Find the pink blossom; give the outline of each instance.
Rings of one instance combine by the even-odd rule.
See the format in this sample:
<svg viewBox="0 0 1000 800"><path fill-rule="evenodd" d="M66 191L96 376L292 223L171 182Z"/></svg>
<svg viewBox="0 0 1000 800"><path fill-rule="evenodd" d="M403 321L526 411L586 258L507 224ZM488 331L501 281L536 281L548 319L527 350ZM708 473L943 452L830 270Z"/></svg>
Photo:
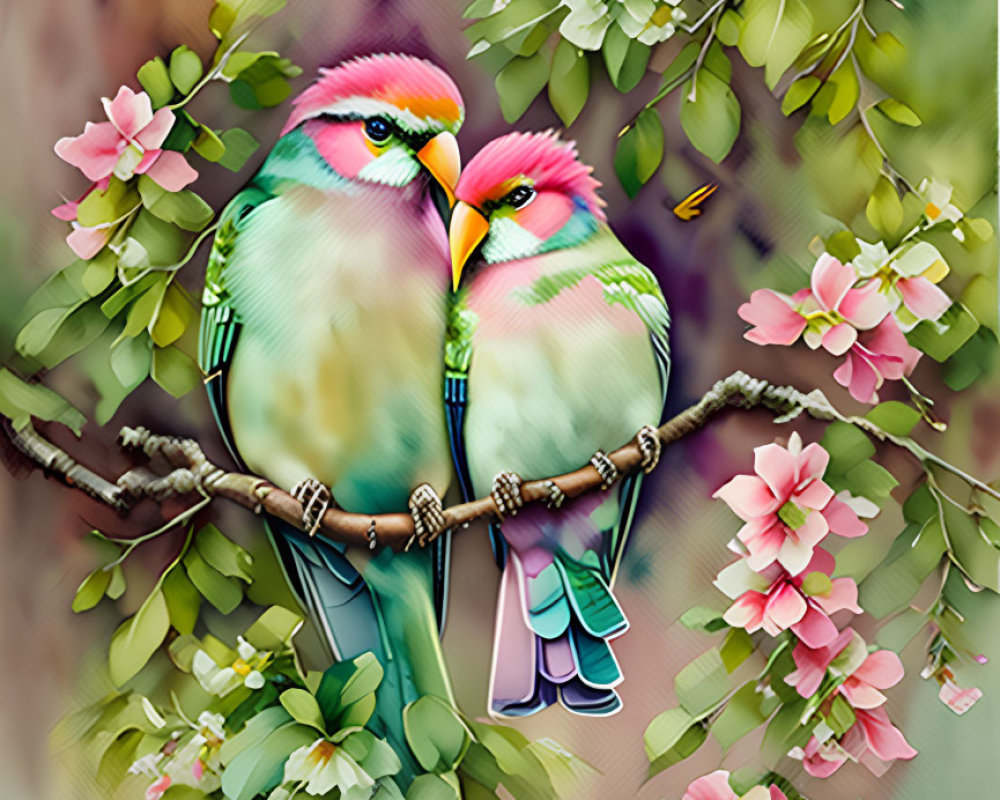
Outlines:
<svg viewBox="0 0 1000 800"><path fill-rule="evenodd" d="M56 218L72 223L72 232L66 236L67 243L77 256L85 261L94 257L107 243L111 238L114 232L114 224L110 222L90 227L81 226L77 221L77 213L79 206L92 191L105 191L108 187L110 179L104 178L90 186L85 193L75 201L67 202L56 207L51 212Z"/></svg>
<svg viewBox="0 0 1000 800"><path fill-rule="evenodd" d="M793 576L775 563L758 573L752 570L745 559L741 559L723 570L714 583L720 590L735 601L722 617L732 627L740 627L752 632L761 629L775 637L783 630L790 629L811 648L825 647L836 639L838 632L829 615L844 610L863 613L857 602L857 586L853 579L845 577L825 581L827 588L821 593L807 594L803 591L804 580L816 572L829 579L835 564L833 555L817 546L808 565L799 575Z"/></svg>
<svg viewBox="0 0 1000 800"><path fill-rule="evenodd" d="M888 301L879 291L879 281L868 281L858 288L854 286L859 277L853 268L824 253L818 260L811 274L810 288L799 291L790 297L767 289L755 291L748 302L737 310L740 317L755 326L744 335L748 340L758 344L792 345L802 334L809 347L815 349L821 346L835 356L849 351L858 338L858 331L872 329L890 312Z"/></svg>
<svg viewBox="0 0 1000 800"><path fill-rule="evenodd" d="M975 687L964 689L957 685L950 677L950 671L945 670L949 676L942 678L942 683L939 693L939 699L958 715L962 715L972 707L983 695L982 691Z"/></svg>
<svg viewBox="0 0 1000 800"><path fill-rule="evenodd" d="M838 383L847 388L856 400L867 403L878 403L877 391L886 379L897 380L911 374L922 354L919 350L909 345L893 317L888 316L875 328L862 334L850 349L844 362L833 374Z"/></svg>
<svg viewBox="0 0 1000 800"><path fill-rule="evenodd" d="M910 746L901 732L893 726L884 708L865 709L855 709L856 722L839 740L832 738L822 742L814 735L804 749L790 753L802 759L806 771L814 777L825 778L833 774L848 759L861 762L878 776L888 768L889 763L897 759L907 760L917 755L917 751Z"/></svg>
<svg viewBox="0 0 1000 800"><path fill-rule="evenodd" d="M710 774L699 778L689 785L682 800L741 800L741 797L729 785L730 772L723 770L718 770ZM742 796L742 800L788 800L786 794L774 784L769 787L756 786L746 794Z"/></svg>
<svg viewBox="0 0 1000 800"><path fill-rule="evenodd" d="M145 800L159 800L171 785L171 776L164 774L147 788L145 795Z"/></svg>
<svg viewBox="0 0 1000 800"><path fill-rule="evenodd" d="M772 443L755 449L755 475L737 475L712 495L723 500L746 523L736 536L748 552L748 567L757 572L776 561L792 575L800 573L812 559L814 547L830 532L847 537L855 537L867 533L867 527L847 504L834 497L833 491L822 479L829 462L829 453L815 442L803 448L799 434L793 433L786 448Z"/></svg>
<svg viewBox="0 0 1000 800"><path fill-rule="evenodd" d="M103 97L102 102L109 121L98 123L86 122L83 134L76 137L64 137L55 144L55 151L59 157L78 168L92 181L101 181L113 174L124 181L136 174L146 174L165 190L173 192L179 191L197 178L197 174L181 153L162 149L162 145L174 124L175 116L169 108L161 108L154 114L149 96L144 92L136 93L127 86L122 86L113 101Z"/></svg>

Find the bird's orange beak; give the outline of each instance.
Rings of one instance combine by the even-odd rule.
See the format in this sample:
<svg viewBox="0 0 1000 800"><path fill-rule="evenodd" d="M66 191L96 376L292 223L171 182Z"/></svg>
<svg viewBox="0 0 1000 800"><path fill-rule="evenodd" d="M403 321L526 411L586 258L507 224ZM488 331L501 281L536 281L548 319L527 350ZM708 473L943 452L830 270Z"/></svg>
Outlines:
<svg viewBox="0 0 1000 800"><path fill-rule="evenodd" d="M458 201L454 206L451 219L449 233L453 283L453 290L457 291L464 267L469 257L489 231L489 222L483 214L472 206L462 201Z"/></svg>
<svg viewBox="0 0 1000 800"><path fill-rule="evenodd" d="M448 198L449 206L454 206L455 202L454 189L458 181L461 169L460 153L457 141L454 135L446 131L432 137L417 153L417 157L444 190Z"/></svg>

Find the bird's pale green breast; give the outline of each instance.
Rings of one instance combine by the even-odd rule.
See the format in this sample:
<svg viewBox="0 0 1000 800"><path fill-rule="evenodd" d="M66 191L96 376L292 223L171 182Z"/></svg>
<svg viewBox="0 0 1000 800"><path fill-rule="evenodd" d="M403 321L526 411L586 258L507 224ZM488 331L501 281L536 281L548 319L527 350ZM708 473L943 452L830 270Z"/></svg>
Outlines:
<svg viewBox="0 0 1000 800"><path fill-rule="evenodd" d="M472 334L465 441L473 483L480 492L499 469L512 469L527 479L560 473L586 462L597 448L609 450L626 443L643 424L657 424L663 407L663 385L649 333L666 335L667 309L650 273L633 259L607 228L583 246L518 261L487 266L475 277L465 297L464 310L476 320Z"/></svg>
<svg viewBox="0 0 1000 800"><path fill-rule="evenodd" d="M228 300L242 324L228 377L228 411L236 447L247 465L284 487L310 476L331 485L339 503L346 508L375 512L405 509L408 492L424 479L443 492L451 479L442 397L443 370L441 363L445 323L444 306L449 276L443 225L417 202L416 191L363 187L350 194L296 185L257 207L245 221L224 269Z"/></svg>

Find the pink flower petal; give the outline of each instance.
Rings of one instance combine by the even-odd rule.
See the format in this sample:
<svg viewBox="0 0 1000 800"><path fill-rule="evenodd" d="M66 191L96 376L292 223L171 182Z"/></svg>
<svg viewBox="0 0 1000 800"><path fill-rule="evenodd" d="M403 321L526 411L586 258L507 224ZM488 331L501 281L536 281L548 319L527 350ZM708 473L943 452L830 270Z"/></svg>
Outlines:
<svg viewBox="0 0 1000 800"><path fill-rule="evenodd" d="M821 572L830 577L835 567L835 559L829 552L822 548L814 548L812 559L807 567L807 573L816 571ZM798 580L795 585L799 585L802 581Z"/></svg>
<svg viewBox="0 0 1000 800"><path fill-rule="evenodd" d="M780 788L773 784L769 788L770 800L788 800L787 796Z"/></svg>
<svg viewBox="0 0 1000 800"><path fill-rule="evenodd" d="M797 637L809 647L816 648L828 645L836 639L838 632L836 627L825 613L810 604L801 620L790 627Z"/></svg>
<svg viewBox="0 0 1000 800"><path fill-rule="evenodd" d="M923 276L906 279L899 279L896 283L904 304L918 319L936 320L951 306L952 300L943 290Z"/></svg>
<svg viewBox="0 0 1000 800"><path fill-rule="evenodd" d="M169 108L161 108L154 113L151 122L136 135L134 140L145 150L152 150L159 149L174 125L176 117Z"/></svg>
<svg viewBox="0 0 1000 800"><path fill-rule="evenodd" d="M887 298L879 291L879 281L871 281L862 287L850 290L843 299L838 310L845 319L855 327L863 330L872 328L879 324L889 313L890 309Z"/></svg>
<svg viewBox="0 0 1000 800"><path fill-rule="evenodd" d="M746 629L749 633L758 630L762 624L767 596L754 591L748 591L734 602L722 617L730 626Z"/></svg>
<svg viewBox="0 0 1000 800"><path fill-rule="evenodd" d="M800 621L807 612L807 605L805 600L797 589L786 581L775 591L770 594L766 603L764 619L765 630L769 629L766 623L771 622L778 632L787 629Z"/></svg>
<svg viewBox="0 0 1000 800"><path fill-rule="evenodd" d="M79 202L67 202L52 209L50 213L59 219L67 222L76 220L77 216L77 210L79 206Z"/></svg>
<svg viewBox="0 0 1000 800"><path fill-rule="evenodd" d="M786 676L785 682L796 687L799 694L804 697L809 697L818 690L829 666L840 652L851 642L854 634L853 629L847 627L828 645L814 649L799 641L793 651L793 658L797 667L795 671Z"/></svg>
<svg viewBox="0 0 1000 800"><path fill-rule="evenodd" d="M851 676L839 687L839 692L843 694L853 708L858 709L872 709L883 705L888 698L872 686Z"/></svg>
<svg viewBox="0 0 1000 800"><path fill-rule="evenodd" d="M832 533L848 538L853 538L865 535L868 531L868 525L861 521L853 509L845 503L833 497L822 511Z"/></svg>
<svg viewBox="0 0 1000 800"><path fill-rule="evenodd" d="M89 180L96 181L109 176L126 144L111 123L96 123L86 122L83 134L76 137L64 137L57 142L54 149L57 155L66 162L80 169Z"/></svg>
<svg viewBox="0 0 1000 800"><path fill-rule="evenodd" d="M136 135L152 121L153 115L150 98L145 92L135 93L130 87L122 86L113 100L103 99L104 109L109 119L121 135L129 140L134 139Z"/></svg>
<svg viewBox="0 0 1000 800"><path fill-rule="evenodd" d="M738 796L728 784L729 772L722 770L718 770L710 774L697 779L688 786L682 800L738 800Z"/></svg>
<svg viewBox="0 0 1000 800"><path fill-rule="evenodd" d="M891 761L897 759L909 759L917 755L917 751L912 748L899 730L892 725L884 708L879 708L870 710L856 710L857 723L862 727L868 747L873 754L883 761Z"/></svg>
<svg viewBox="0 0 1000 800"><path fill-rule="evenodd" d="M903 369L903 374L909 375L915 367L923 353L910 345L893 317L889 316L874 329L864 335L862 344L873 353L902 359Z"/></svg>
<svg viewBox="0 0 1000 800"><path fill-rule="evenodd" d="M833 579L831 583L831 592L827 595L818 595L812 598L825 613L831 614L844 610L849 610L856 614L864 613L857 603L858 589L854 579L847 577Z"/></svg>
<svg viewBox="0 0 1000 800"><path fill-rule="evenodd" d="M80 259L88 260L96 256L111 238L114 230L112 226L99 228L94 226L90 228L74 225L74 228L66 238L67 243L73 251Z"/></svg>
<svg viewBox="0 0 1000 800"><path fill-rule="evenodd" d="M877 403L876 389L881 385L882 380L881 376L867 360L858 355L857 348L848 353L844 363L834 371L833 376L838 383L848 389L852 397L860 402L869 403Z"/></svg>
<svg viewBox="0 0 1000 800"><path fill-rule="evenodd" d="M812 480L801 490L795 493L791 498L799 507L818 511L823 509L827 506L834 494L833 491L827 484L820 480Z"/></svg>
<svg viewBox="0 0 1000 800"><path fill-rule="evenodd" d="M774 497L783 504L790 496L795 487L797 480L797 458L785 448L773 443L755 448L754 452L755 456L754 463L755 472L765 481Z"/></svg>
<svg viewBox="0 0 1000 800"><path fill-rule="evenodd" d="M820 445L816 443L811 443L802 450L798 457L798 477L800 481L808 478L819 479L823 476L829 463L829 453Z"/></svg>
<svg viewBox="0 0 1000 800"><path fill-rule="evenodd" d="M950 680L942 684L939 694L939 698L943 702L957 714L961 715L968 711L983 695L982 691L974 687L966 689L961 688Z"/></svg>
<svg viewBox="0 0 1000 800"><path fill-rule="evenodd" d="M759 477L752 475L737 475L714 493L713 497L721 499L739 516L746 521L774 512L782 503L773 496L766 483Z"/></svg>
<svg viewBox="0 0 1000 800"><path fill-rule="evenodd" d="M825 778L833 774L847 760L847 756L834 747L820 744L814 735L807 745L804 751L803 765L807 773L814 777Z"/></svg>
<svg viewBox="0 0 1000 800"><path fill-rule="evenodd" d="M159 800L169 787L171 783L171 777L168 775L163 775L146 789L145 796L145 800Z"/></svg>
<svg viewBox="0 0 1000 800"><path fill-rule="evenodd" d="M175 192L179 191L198 178L198 174L178 151L162 150L159 155L144 172L161 187L170 192Z"/></svg>
<svg viewBox="0 0 1000 800"><path fill-rule="evenodd" d="M745 321L756 326L744 335L751 342L762 345L774 344L779 345L791 345L798 339L806 325L806 320L789 305L789 299L771 290L761 289L753 292L748 303L741 305L738 310L738 315Z"/></svg>
<svg viewBox="0 0 1000 800"><path fill-rule="evenodd" d="M852 267L843 264L829 254L825 253L818 259L811 276L811 288L813 294L823 309L829 311L836 310L852 285L857 277Z"/></svg>
<svg viewBox="0 0 1000 800"><path fill-rule="evenodd" d="M895 652L888 650L877 650L869 655L851 677L880 689L890 688L901 681L904 675L904 669L899 657Z"/></svg>
<svg viewBox="0 0 1000 800"><path fill-rule="evenodd" d="M774 515L769 515L748 522L738 533L738 538L746 547L748 552L747 565L753 570L758 572L774 562L786 539L785 527Z"/></svg>
<svg viewBox="0 0 1000 800"><path fill-rule="evenodd" d="M830 328L823 334L821 343L824 348L833 355L837 356L841 355L850 349L857 339L857 330L851 325L845 322L836 325Z"/></svg>

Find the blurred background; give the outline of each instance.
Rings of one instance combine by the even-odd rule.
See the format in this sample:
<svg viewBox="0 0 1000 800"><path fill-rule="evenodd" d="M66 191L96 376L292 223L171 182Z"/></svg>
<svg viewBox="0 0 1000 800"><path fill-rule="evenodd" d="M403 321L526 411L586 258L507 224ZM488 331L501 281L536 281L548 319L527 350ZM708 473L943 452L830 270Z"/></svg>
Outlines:
<svg viewBox="0 0 1000 800"><path fill-rule="evenodd" d="M676 95L659 105L668 136L664 168L632 202L621 192L612 165L617 131L657 90L654 72L626 97L595 72L590 102L569 133L603 182L611 225L630 249L657 273L673 312L674 371L668 411L677 412L734 369L804 388L819 387L844 411L856 406L830 376L837 362L805 348L760 348L744 341L736 309L753 288L798 289L813 261L809 241L863 215L865 190L852 182L852 157L836 147L841 130L782 114L759 75L736 58L733 87L742 104L742 129L733 153L717 166L690 148L678 124ZM681 627L677 618L695 603L724 607L710 581L729 560L725 545L738 529L736 517L709 495L734 473L751 468L753 447L799 430L806 442L819 438L823 427L804 420L776 427L767 412L733 412L670 449L646 489L619 585L619 596L633 627L615 646L626 676L623 713L605 720L578 719L555 707L517 724L528 736L553 738L601 770L580 797L679 798L689 781L718 767L736 769L754 758L760 740L752 735L724 755L711 737L696 756L647 782L642 733L653 715L673 705L673 675L715 641ZM15 467L14 475L0 469L0 558L2 667L0 685L0 795L33 800L100 797L88 765L77 757L69 734L50 734L60 717L112 689L103 665L109 636L123 615L135 611L172 546L170 539L145 547L122 600L76 617L69 609L77 586L95 563L83 536L92 526L121 535L149 528L155 512L123 520L77 494ZM25 298L43 279L70 260L63 226L48 210L83 190L82 177L52 154L53 142L102 117L98 97L112 95L145 60L184 42L206 56L215 45L206 27L211 0L5 0L0 8L0 59L6 110L0 121L5 178L0 185L0 356L9 355ZM926 123L917 130L887 124L879 133L896 166L914 184L929 176L951 183L960 208L994 221L996 214L996 6L988 0L947 3L907 0L905 12L888 2L867 4L875 27L891 30L906 45L912 64L897 93ZM863 767L848 764L829 782L810 780L793 760L775 766L811 799L996 797L1000 768L1000 601L986 593L969 597L970 639L992 659L973 676L987 697L960 719L937 700L937 684L919 679L924 637L919 635L903 654L908 676L890 695L890 715L921 754L876 781ZM430 57L453 74L467 101L467 120L460 139L466 161L484 142L506 131L490 74L467 60L460 0L294 0L254 36L305 68L294 89L305 88L318 66L367 51L397 49ZM457 535L449 622L444 641L460 705L469 716L484 717L497 577L482 529ZM936 378L936 365L925 358L912 378L951 426L944 436L924 428L917 438L968 470L989 480L1000 476L1000 380L992 374L958 396ZM113 441L122 424L196 437L219 463L227 463L204 397L198 390L178 402L149 382L127 400L106 427L87 426L85 448L61 438L89 466L111 477L128 467ZM198 98L193 114L209 124L246 127L264 146L240 176L206 166L194 188L217 209L245 180L273 142L287 111L240 112L217 85ZM996 241L970 255L946 239L935 243L954 266L943 287L955 297L977 273L989 276L987 307L996 310ZM265 563L270 557L257 519L219 502L211 517ZM97 398L82 371L71 361L46 379L89 414ZM669 211L687 193L709 181L720 184L702 216L684 223ZM878 459L899 478L898 498L906 498L919 472L902 454L882 449ZM871 547L883 553L900 529L900 510L893 505L872 525ZM524 130L559 126L543 96L514 127ZM265 580L253 590L256 603L290 602L279 584ZM206 251L185 270L181 280L198 296ZM208 628L223 638L236 623L208 610ZM663 69L677 49L668 41L654 53L651 67ZM862 635L872 620L858 620Z"/></svg>

